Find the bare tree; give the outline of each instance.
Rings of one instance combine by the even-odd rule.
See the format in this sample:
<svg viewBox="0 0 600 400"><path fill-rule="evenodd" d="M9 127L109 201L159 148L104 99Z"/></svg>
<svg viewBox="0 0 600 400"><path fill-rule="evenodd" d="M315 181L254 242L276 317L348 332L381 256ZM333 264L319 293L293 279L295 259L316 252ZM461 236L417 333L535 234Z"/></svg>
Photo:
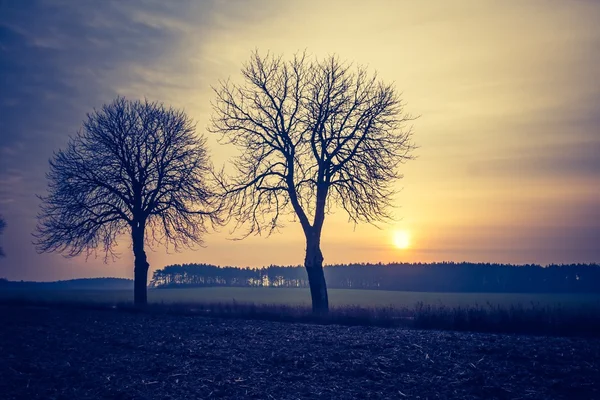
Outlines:
<svg viewBox="0 0 600 400"><path fill-rule="evenodd" d="M292 214L299 220L306 238L306 254L304 264L308 275L314 312L328 312L328 300L320 242L325 216L337 206L345 210L352 222L374 223L391 218L390 210L395 192L394 181L402 177L398 169L399 165L412 158L411 130L404 126L413 118L403 113L403 105L393 86L380 81L375 74L369 75L364 67L355 67L341 62L334 56L321 60L308 61L305 54L297 55L290 61L268 55L263 57L254 51L250 61L241 68L245 83L241 86L225 80L215 89L216 97L210 131L221 134L221 142L237 146L242 152L233 163L234 173L228 178L221 174L224 192L229 200L228 211L237 222L234 229L245 229L243 237L253 234L271 233L280 226L283 215Z"/></svg>
<svg viewBox="0 0 600 400"><path fill-rule="evenodd" d="M4 230L6 226L6 224L3 217L0 214L0 235L2 235ZM0 257L4 257L5 255L5 254L2 247L0 245Z"/></svg>
<svg viewBox="0 0 600 400"><path fill-rule="evenodd" d="M118 237L126 232L131 234L134 257L134 303L140 306L147 303L146 283L149 266L144 248L144 244L163 243L176 249L202 243L202 235L207 232L208 225L220 223L217 210L213 206L213 191L206 178L212 176L204 138L195 136L195 127L184 112L146 101L130 101L118 97L114 102L88 114L81 130L69 142L65 150L59 150L50 161L48 195L41 197L42 203L35 235L37 249L41 252L59 251L67 256L89 255L101 248L106 258L114 253Z"/></svg>

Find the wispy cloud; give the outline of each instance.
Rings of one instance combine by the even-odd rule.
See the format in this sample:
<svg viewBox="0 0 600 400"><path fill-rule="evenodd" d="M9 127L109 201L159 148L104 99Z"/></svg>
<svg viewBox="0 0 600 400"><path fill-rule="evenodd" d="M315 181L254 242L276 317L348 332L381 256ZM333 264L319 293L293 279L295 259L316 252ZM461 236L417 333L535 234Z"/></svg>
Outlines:
<svg viewBox="0 0 600 400"><path fill-rule="evenodd" d="M409 257L426 259L430 253L459 260L479 258L483 251L499 260L516 260L509 244L516 240L525 245L517 259L600 260L600 249L591 245L599 230L600 186L600 82L596 66L600 65L600 3L593 1L531 1L515 3L488 1L423 2L363 1L183 1L142 0L116 1L25 0L0 2L0 211L7 216L9 226L2 240L9 257L1 261L0 276L32 278L130 274L127 259L107 266L93 260L83 269L76 269L77 262L50 255L37 256L29 242L38 204L34 193L44 193L48 158L78 129L86 113L119 95L157 100L185 109L198 123L198 131L203 134L210 114L211 85L229 77L239 81L239 69L253 48L289 55L304 48L318 57L333 53L376 70L385 81L394 81L407 102L407 111L423 115L415 124L419 159L406 166L399 214L414 231L417 250ZM224 263L260 265L287 259L296 264L304 246L292 222L282 236L239 243L225 242L225 233L209 237L207 250L174 256L156 252L151 257L154 268L170 262L205 260ZM376 247L388 242L383 232L360 226L353 230L341 213L328 217L324 240L326 262L336 262L351 254L363 261L392 260L395 254ZM219 147L211 136L211 154L218 165L226 161L233 150ZM353 252L338 243L356 243L359 237L374 251ZM233 257L254 248L261 250L249 257ZM446 238L453 237L452 252L444 247ZM511 232L512 225L519 225L520 233ZM549 224L557 214L561 221Z"/></svg>

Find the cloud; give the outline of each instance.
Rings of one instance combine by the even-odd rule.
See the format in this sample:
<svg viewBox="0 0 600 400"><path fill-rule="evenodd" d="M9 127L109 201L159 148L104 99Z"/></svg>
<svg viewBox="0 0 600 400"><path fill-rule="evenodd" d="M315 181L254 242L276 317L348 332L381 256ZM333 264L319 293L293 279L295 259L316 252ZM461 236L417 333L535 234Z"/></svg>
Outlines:
<svg viewBox="0 0 600 400"><path fill-rule="evenodd" d="M4 274L10 276L38 277L61 276L61 266L72 263L54 255L37 256L31 244L30 233L33 229L38 202L34 194L44 192L46 184L44 175L47 169L47 161L53 151L65 145L68 137L78 129L86 113L115 97L123 87L145 79L137 73L145 66L160 63L161 58L169 58L179 37L205 22L202 17L209 18L210 12L196 14L195 20L185 16L192 4L181 2L177 5L161 1L127 1L75 2L58 0L5 2L0 5L0 72L2 91L0 110L0 208L7 218L8 226L3 242L9 257L2 261L6 267L10 263L13 269ZM106 266L92 262L89 267L99 275ZM173 62L169 66L176 69L162 71L166 75L178 76L177 64ZM144 82L145 86L157 85L167 79L155 79L155 82ZM213 6L212 2L203 2L205 8L208 12ZM109 275L122 275L113 268ZM50 265L41 271L40 264Z"/></svg>
<svg viewBox="0 0 600 400"><path fill-rule="evenodd" d="M203 134L210 114L211 87L220 79L240 80L239 69L254 48L289 55L303 48L320 57L335 52L343 58L377 69L384 80L395 81L408 105L406 111L423 115L415 124L419 160L406 165L401 213L421 237L464 227L460 240L468 244L443 255L457 261L489 252L491 257L511 259L513 253L500 244L514 236L531 246L522 250L523 258L554 254L559 259L600 259L600 253L587 246L600 228L596 212L600 207L599 179L600 83L597 76L600 54L599 3L594 1L560 2L533 1L511 4L492 1L423 2L361 1L300 2L248 1L135 0L121 1L22 0L0 3L0 210L9 224L2 240L8 257L0 261L0 275L21 279L103 275L132 276L128 258L108 266L92 259L84 268L77 269L83 260L66 261L55 255L36 255L30 243L38 204L35 194L44 193L48 158L79 128L86 113L119 95L156 100L184 109L198 122L198 131ZM209 236L206 251L172 256L158 252L150 256L155 268L181 259L244 264L243 252L262 249L251 257L252 265L270 264L269 253L281 261L296 248L288 263L301 263L303 242L299 229L291 222L283 235L268 239L251 239L238 247L224 240L225 234ZM352 256L364 261L390 260L394 255L381 249L374 253L344 250L344 243L354 243L355 237L365 238L365 246L378 246L372 228L347 225L342 214L328 216L324 242L328 263ZM217 165L227 160L232 151L218 146L210 137L211 153ZM515 236L510 231L510 218L531 225L526 234ZM422 248L424 259L429 251L444 250L442 237ZM545 234L553 215L564 215L550 230L567 234ZM494 235L482 235L478 229L497 230Z"/></svg>
<svg viewBox="0 0 600 400"><path fill-rule="evenodd" d="M541 144L537 146L526 146L520 147L516 146L500 154L473 162L468 165L468 173L474 177L487 179L540 180L548 179L563 183L575 180L586 180L593 184L600 184L600 139L596 141L579 140L571 142L552 144Z"/></svg>
<svg viewBox="0 0 600 400"><path fill-rule="evenodd" d="M90 259L83 270L73 270L74 266L83 263L83 259L67 260L57 255L37 255L32 247L30 233L34 230L38 201L35 195L45 193L47 161L57 149L65 146L69 136L75 133L88 112L120 95L161 101L191 111L194 115L201 102L208 104L208 97L198 100L199 92L203 95L210 92L209 80L203 77L210 74L211 62L204 63L203 47L215 31L259 20L264 15L258 7L262 2L251 4L236 0L226 4L211 0L166 2L161 0L107 0L98 2L59 0L26 0L0 3L0 83L2 90L0 105L0 211L7 217L8 227L2 241L9 256L1 261L0 276L29 279L51 279L55 277L112 275L116 276L131 275L131 267L124 268L120 261L104 265L101 260Z"/></svg>

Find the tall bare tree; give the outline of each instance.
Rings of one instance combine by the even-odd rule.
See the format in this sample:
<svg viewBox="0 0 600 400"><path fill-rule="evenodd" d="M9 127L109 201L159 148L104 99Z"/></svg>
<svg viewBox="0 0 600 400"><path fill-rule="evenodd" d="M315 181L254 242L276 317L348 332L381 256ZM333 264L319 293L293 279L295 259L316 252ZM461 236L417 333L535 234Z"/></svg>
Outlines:
<svg viewBox="0 0 600 400"><path fill-rule="evenodd" d="M238 85L225 80L215 89L216 97L210 131L221 135L221 142L237 146L242 152L233 162L234 171L230 177L222 177L224 191L229 200L229 216L238 221L234 229L245 229L243 236L266 233L270 234L280 226L282 217L288 214L295 215L302 226L306 241L306 254L304 262L310 283L313 312L328 312L328 299L320 243L325 216L336 206L344 210L351 221L373 223L391 218L390 210L395 192L394 181L400 178L399 165L412 158L411 130L405 124L413 118L403 113L403 105L393 85L384 83L361 67L354 67L342 62L334 56L321 60L308 60L306 54L296 55L290 62L270 55L262 56L255 52L242 69L244 84Z"/></svg>
<svg viewBox="0 0 600 400"><path fill-rule="evenodd" d="M0 235L2 235L4 230L6 226L6 224L3 217L0 214ZM4 257L5 255L5 254L2 247L0 245L0 257Z"/></svg>
<svg viewBox="0 0 600 400"><path fill-rule="evenodd" d="M140 306L147 303L146 283L149 265L143 245L161 242L177 250L182 246L190 247L202 243L202 237L209 225L219 223L218 210L213 207L213 191L207 179L212 176L204 138L196 136L194 125L184 112L166 107L160 103L134 101L118 98L111 103L89 114L81 129L69 142L65 150L59 150L50 161L48 195L40 197L42 203L35 235L37 248L41 252L57 251L69 256L95 253L99 247L107 256L114 255L118 237L125 232L131 234L134 257L134 303Z"/></svg>

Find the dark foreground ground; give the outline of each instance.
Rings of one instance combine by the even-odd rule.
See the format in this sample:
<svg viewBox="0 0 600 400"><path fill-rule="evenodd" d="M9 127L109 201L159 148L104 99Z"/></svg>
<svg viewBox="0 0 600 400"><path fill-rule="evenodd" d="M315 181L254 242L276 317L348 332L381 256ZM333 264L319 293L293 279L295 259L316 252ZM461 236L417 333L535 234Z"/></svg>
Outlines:
<svg viewBox="0 0 600 400"><path fill-rule="evenodd" d="M361 327L328 326L169 315L153 315L120 311L87 310L0 306L0 397L4 399L206 399L214 398L299 399L355 399L362 398L417 399L600 399L600 340L426 331Z"/></svg>

